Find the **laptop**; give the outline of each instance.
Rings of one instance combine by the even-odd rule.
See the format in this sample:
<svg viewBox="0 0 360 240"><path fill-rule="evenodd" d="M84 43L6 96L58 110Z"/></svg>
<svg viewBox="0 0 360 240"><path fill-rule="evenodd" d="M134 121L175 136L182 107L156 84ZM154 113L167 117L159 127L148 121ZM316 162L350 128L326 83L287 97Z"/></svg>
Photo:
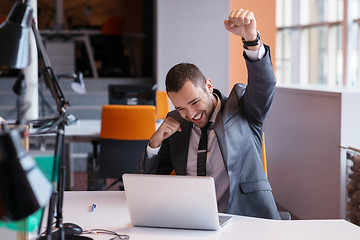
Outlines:
<svg viewBox="0 0 360 240"><path fill-rule="evenodd" d="M127 203L132 224L136 226L189 229L210 230L219 230L231 217L218 214L214 181L212 177L179 176L165 175L133 174L123 174L123 181Z"/></svg>

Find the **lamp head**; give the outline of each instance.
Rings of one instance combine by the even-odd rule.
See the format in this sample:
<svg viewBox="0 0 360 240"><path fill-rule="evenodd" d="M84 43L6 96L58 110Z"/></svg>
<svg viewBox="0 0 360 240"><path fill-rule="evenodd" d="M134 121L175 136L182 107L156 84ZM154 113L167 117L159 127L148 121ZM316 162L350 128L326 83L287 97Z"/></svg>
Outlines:
<svg viewBox="0 0 360 240"><path fill-rule="evenodd" d="M4 130L0 130L0 220L18 220L28 216L40 208L45 206L49 199L52 191L52 186L38 168L35 162L30 155L27 154L20 140L20 135L17 129L6 129Z"/></svg>
<svg viewBox="0 0 360 240"><path fill-rule="evenodd" d="M7 66L14 69L20 69L24 68L28 66L30 62L30 52L29 31L30 31L33 18L33 9L25 3L16 2L13 6L9 14L4 22L0 26L0 66L2 65Z"/></svg>
<svg viewBox="0 0 360 240"><path fill-rule="evenodd" d="M78 94L84 94L86 93L86 89L85 84L83 78L83 73L79 71L76 75L73 82L71 84L71 88Z"/></svg>

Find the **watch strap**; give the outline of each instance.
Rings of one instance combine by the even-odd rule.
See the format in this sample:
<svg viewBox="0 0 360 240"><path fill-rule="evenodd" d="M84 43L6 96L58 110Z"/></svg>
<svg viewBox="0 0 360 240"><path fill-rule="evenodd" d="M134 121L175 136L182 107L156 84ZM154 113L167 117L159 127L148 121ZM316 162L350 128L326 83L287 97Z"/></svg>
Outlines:
<svg viewBox="0 0 360 240"><path fill-rule="evenodd" d="M243 47L246 48L252 46L256 46L258 43L260 39L260 34L258 30L257 31L257 36L255 40L251 41L247 41L243 38L242 37Z"/></svg>

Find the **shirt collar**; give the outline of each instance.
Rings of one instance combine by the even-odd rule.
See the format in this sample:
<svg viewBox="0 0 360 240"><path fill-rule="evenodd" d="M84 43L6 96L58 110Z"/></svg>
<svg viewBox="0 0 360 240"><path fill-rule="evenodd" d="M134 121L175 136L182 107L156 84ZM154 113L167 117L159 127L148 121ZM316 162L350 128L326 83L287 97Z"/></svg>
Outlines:
<svg viewBox="0 0 360 240"><path fill-rule="evenodd" d="M213 93L213 94L217 101L217 104L209 121L211 121L213 124L215 121L221 106L221 101L219 97L218 98L217 94Z"/></svg>

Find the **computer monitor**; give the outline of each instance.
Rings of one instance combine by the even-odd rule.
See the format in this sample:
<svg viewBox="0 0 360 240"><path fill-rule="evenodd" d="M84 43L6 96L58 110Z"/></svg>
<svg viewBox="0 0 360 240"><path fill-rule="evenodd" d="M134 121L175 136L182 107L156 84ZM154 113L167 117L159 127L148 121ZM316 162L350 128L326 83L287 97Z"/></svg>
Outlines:
<svg viewBox="0 0 360 240"><path fill-rule="evenodd" d="M109 104L126 105L156 105L156 96L157 84L139 84L135 85L108 85L109 100Z"/></svg>

